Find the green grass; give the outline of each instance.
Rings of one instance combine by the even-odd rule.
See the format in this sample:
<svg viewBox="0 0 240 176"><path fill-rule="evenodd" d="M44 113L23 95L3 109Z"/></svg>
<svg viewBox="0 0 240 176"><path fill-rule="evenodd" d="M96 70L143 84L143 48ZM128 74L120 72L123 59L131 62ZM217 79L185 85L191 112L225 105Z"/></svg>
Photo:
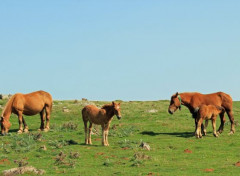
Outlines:
<svg viewBox="0 0 240 176"><path fill-rule="evenodd" d="M6 170L14 167L18 167L19 162L26 162L30 165L46 171L46 175L55 175L59 174L76 175L164 175L238 175L240 171L240 167L235 166L236 162L240 161L240 134L236 125L236 134L229 136L228 133L230 130L230 125L228 118L225 127L224 131L219 138L213 137L211 124L208 127L208 135L202 139L197 139L193 136L194 126L194 122L188 110L184 107L173 115L169 115L167 111L169 103L168 101L140 102L122 102L121 106L122 112L122 118L119 122L115 116L112 122L109 137L109 147L103 147L101 144L101 135L96 135L92 135L92 139L93 145L84 145L84 134L81 114L81 110L85 104L81 101L55 101L50 122L51 129L48 133L43 132L39 133L37 130L40 126L40 115L25 117L31 133L18 135L16 132L18 128L18 122L16 114L11 116L12 127L8 136L0 136L0 171ZM234 109L235 121L238 122L240 113L240 102L234 102ZM139 146L142 141L147 143L152 147L150 151L143 150ZM95 101L96 106L100 106L108 102L101 102ZM71 112L63 112L62 107L67 107ZM147 112L152 109L158 110L158 112L152 113ZM206 172L205 169L215 169L211 172ZM186 149L192 151L192 153L184 153ZM5 105L6 101L0 101L0 104ZM44 144L47 150L41 149ZM221 123L217 120L217 127ZM101 134L100 126L98 129Z"/></svg>

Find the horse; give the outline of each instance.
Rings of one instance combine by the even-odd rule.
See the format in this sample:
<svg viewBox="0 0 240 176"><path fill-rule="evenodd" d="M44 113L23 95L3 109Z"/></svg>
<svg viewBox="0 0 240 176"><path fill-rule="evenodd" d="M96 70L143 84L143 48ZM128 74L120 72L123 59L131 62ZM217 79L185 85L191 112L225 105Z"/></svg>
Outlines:
<svg viewBox="0 0 240 176"><path fill-rule="evenodd" d="M187 107L195 120L195 127L197 127L197 120L196 122L197 115L197 111L200 106L204 104L207 105L214 105L222 107L226 110L225 111L220 113L220 115L221 123L217 133L222 133L224 128L224 124L226 120L224 116L225 113L226 112L228 116L231 123L231 127L230 132L229 134L233 134L235 131L234 123L233 108L233 104L231 96L223 92L218 92L210 94L203 94L196 92L177 93L173 95L172 95L170 103L168 110L169 113L172 114L178 109L181 109L181 105L183 105Z"/></svg>
<svg viewBox="0 0 240 176"><path fill-rule="evenodd" d="M12 113L16 114L18 116L19 124L19 128L18 133L20 134L24 132L28 133L28 127L23 115L31 116L40 113L41 119L41 121L40 130L44 131L48 131L50 129L49 126L50 115L52 108L52 96L48 93L44 91L38 91L27 94L18 93L13 95L9 100L4 108L2 113L0 122L1 124L1 134L3 135L7 134L11 126L11 124L9 120ZM45 114L46 116L46 125L44 129ZM22 125L22 123L24 125L24 129Z"/></svg>
<svg viewBox="0 0 240 176"><path fill-rule="evenodd" d="M223 107L212 105L204 105L204 104L200 106L198 111L196 120L197 122L197 127L195 135L198 138L202 138L201 130L200 130L203 120L207 120L211 119L212 120L213 134L216 137L218 137L218 134L216 132L216 119L219 114L226 111L225 110ZM204 129L205 133L206 132L207 122Z"/></svg>
<svg viewBox="0 0 240 176"><path fill-rule="evenodd" d="M91 140L92 124L94 124L101 125L102 129L102 145L105 146L109 146L108 139L108 137L109 127L114 115L116 115L119 121L121 119L120 104L121 103L117 103L113 102L111 104L107 104L99 108L94 105L89 105L85 106L82 110L82 118L84 123L85 135L85 144L92 144ZM90 122L89 127L89 131L87 136L87 125L88 121Z"/></svg>

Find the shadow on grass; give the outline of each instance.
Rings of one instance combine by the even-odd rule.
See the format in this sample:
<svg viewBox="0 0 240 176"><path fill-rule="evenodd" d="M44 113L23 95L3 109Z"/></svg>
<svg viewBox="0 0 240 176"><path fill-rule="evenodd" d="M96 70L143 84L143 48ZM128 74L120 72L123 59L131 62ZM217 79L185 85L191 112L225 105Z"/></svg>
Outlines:
<svg viewBox="0 0 240 176"><path fill-rule="evenodd" d="M193 132L179 132L165 133L156 133L152 131L144 131L139 134L152 136L163 135L167 135L174 136L178 137L189 138L194 136Z"/></svg>

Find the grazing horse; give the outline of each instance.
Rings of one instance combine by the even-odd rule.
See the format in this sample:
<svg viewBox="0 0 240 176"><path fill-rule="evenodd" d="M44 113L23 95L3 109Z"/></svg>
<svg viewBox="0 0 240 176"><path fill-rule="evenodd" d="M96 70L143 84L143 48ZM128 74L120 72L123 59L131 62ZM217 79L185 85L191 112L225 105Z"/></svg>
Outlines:
<svg viewBox="0 0 240 176"><path fill-rule="evenodd" d="M203 121L203 120L207 120L211 119L212 120L213 134L216 137L218 137L218 134L216 132L216 119L219 114L226 111L225 110L223 107L212 105L201 105L199 108L197 115L196 122L197 120L197 127L195 135L197 138L201 138L202 137L201 130L201 125ZM205 133L207 125L206 123L204 130Z"/></svg>
<svg viewBox="0 0 240 176"><path fill-rule="evenodd" d="M207 105L214 105L219 106L224 108L228 116L231 123L231 129L229 134L233 134L235 132L234 121L232 106L233 104L231 96L225 93L221 92L214 93L210 94L203 94L195 92L191 93L178 93L178 92L172 96L168 110L169 113L172 114L178 109L181 109L181 105L183 105L187 107L195 120L195 127L197 127L197 123L196 121L197 115L197 111L200 106L204 104ZM219 133L222 133L224 126L225 121L226 121L224 117L224 112L221 112L220 115L221 122L220 126L218 130Z"/></svg>
<svg viewBox="0 0 240 176"><path fill-rule="evenodd" d="M7 134L10 128L11 124L9 121L11 114L13 113L17 115L19 120L19 128L18 133L27 132L28 132L28 127L25 120L24 121L23 115L31 116L40 113L41 119L41 123L40 130L44 131L48 131L49 129L49 125L50 115L52 107L52 98L50 94L46 92L42 91L38 91L27 94L17 93L12 96L7 103L2 113L1 118L1 131L2 135L3 135ZM45 113L46 115L46 125L44 129ZM24 130L22 125L22 124L24 124Z"/></svg>
<svg viewBox="0 0 240 176"><path fill-rule="evenodd" d="M98 108L94 105L89 105L85 106L82 110L82 116L85 128L85 144L92 144L91 140L92 124L102 125L102 145L107 146L109 146L108 140L108 136L109 126L112 120L114 115L116 115L119 120L121 119L120 104L120 103L111 102L113 103L105 105L100 109ZM89 128L89 132L87 130L87 124L88 120L90 123ZM87 131L88 132L88 136L87 133Z"/></svg>

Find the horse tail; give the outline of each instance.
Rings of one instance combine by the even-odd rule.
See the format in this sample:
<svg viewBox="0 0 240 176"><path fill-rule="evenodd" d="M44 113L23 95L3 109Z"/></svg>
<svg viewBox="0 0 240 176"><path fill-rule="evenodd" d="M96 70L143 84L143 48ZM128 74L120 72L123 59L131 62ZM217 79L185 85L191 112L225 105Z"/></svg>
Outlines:
<svg viewBox="0 0 240 176"><path fill-rule="evenodd" d="M11 108L16 95L15 93L8 101L5 106L2 112L1 117L5 116L4 115L5 111L9 110L10 112L10 108Z"/></svg>

